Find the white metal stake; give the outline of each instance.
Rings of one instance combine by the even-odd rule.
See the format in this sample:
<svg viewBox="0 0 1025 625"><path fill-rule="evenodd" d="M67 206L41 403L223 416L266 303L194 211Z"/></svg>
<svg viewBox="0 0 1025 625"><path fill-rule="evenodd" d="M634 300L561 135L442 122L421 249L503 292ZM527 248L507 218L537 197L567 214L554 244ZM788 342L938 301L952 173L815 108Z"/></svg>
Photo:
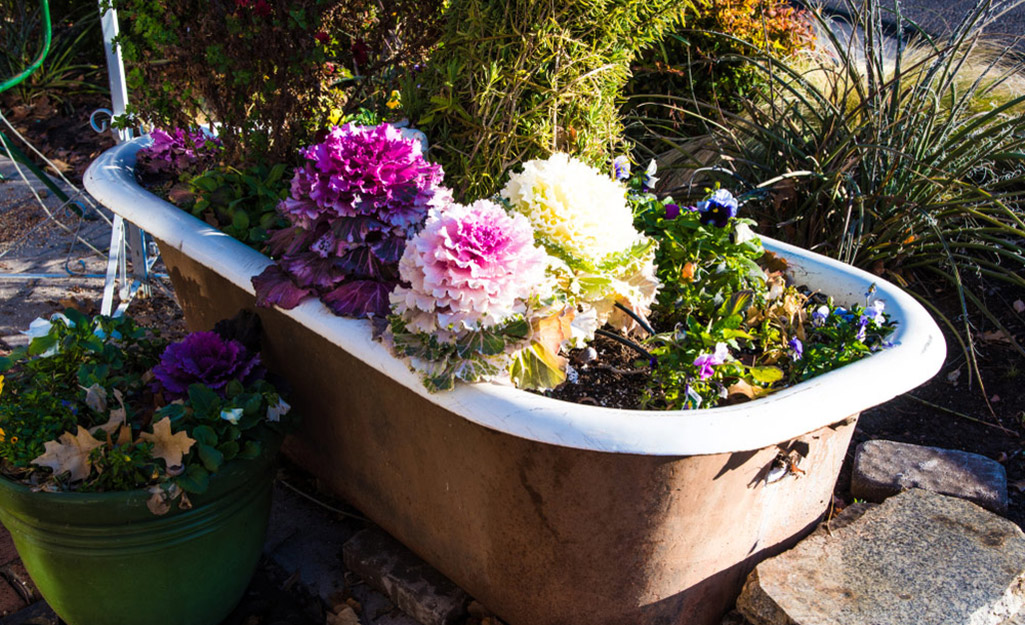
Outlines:
<svg viewBox="0 0 1025 625"><path fill-rule="evenodd" d="M123 302L129 301L137 293L145 297L150 295L146 241L145 233L135 225L118 217L114 223L106 278L101 313L107 315L113 314L113 297L115 276L112 270L117 266L121 284L120 295ZM127 111L128 96L123 59L119 47L114 43L119 31L119 27L116 9L108 4L108 0L98 0L112 105L111 118L111 130L118 143L132 139L131 128L115 128L112 122ZM126 239L132 255L132 283L130 287L126 263ZM117 313L124 313L125 303L117 308Z"/></svg>

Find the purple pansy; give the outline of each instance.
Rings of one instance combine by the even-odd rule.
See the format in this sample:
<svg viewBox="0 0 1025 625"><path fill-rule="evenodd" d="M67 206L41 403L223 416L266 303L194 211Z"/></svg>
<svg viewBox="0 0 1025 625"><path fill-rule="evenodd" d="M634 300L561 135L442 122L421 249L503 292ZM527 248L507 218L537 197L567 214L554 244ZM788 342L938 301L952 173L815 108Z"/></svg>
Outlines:
<svg viewBox="0 0 1025 625"><path fill-rule="evenodd" d="M701 380L705 380L713 376L715 367L724 363L729 354L728 348L725 343L719 342L716 346L715 350L712 354L704 353L698 356L693 362L694 366L698 367L698 375Z"/></svg>
<svg viewBox="0 0 1025 625"><path fill-rule="evenodd" d="M240 342L233 340L225 340L215 332L193 332L180 341L167 346L153 372L157 384L168 400L187 396L189 384L203 384L223 395L225 386L234 379L246 384L262 377L259 354L250 354Z"/></svg>
<svg viewBox="0 0 1025 625"><path fill-rule="evenodd" d="M788 343L793 353L792 359L796 361L799 360L803 357L803 352L804 350L802 341L796 337L792 337Z"/></svg>
<svg viewBox="0 0 1025 625"><path fill-rule="evenodd" d="M614 159L612 165L614 178L621 181L626 180L630 177L631 171L631 165L628 157L624 155L620 155Z"/></svg>
<svg viewBox="0 0 1025 625"><path fill-rule="evenodd" d="M730 219L736 217L739 206L738 200L727 189L718 189L709 198L698 203L696 208L700 214L700 222L705 225L714 225L720 228L726 227Z"/></svg>

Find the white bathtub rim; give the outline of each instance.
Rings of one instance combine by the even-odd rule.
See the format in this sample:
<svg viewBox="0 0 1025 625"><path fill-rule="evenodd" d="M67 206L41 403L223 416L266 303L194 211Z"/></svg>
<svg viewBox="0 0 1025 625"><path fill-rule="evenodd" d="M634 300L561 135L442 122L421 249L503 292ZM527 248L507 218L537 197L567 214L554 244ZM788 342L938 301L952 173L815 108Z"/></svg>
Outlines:
<svg viewBox="0 0 1025 625"><path fill-rule="evenodd" d="M651 411L614 409L564 402L493 383L459 384L454 391L430 394L408 366L371 337L369 321L337 317L318 300L311 299L284 313L369 365L433 403L484 427L543 443L604 452L669 456L697 455L746 451L776 445L838 422L907 391L930 379L942 365L947 349L937 324L919 303L896 286L873 275L791 245L761 237L767 248L799 261L799 274L829 282L829 291L841 304L862 301L869 284L877 284L876 297L885 301L889 312L900 321L893 338L895 346L859 361L749 403L690 411ZM85 175L85 188L106 207L252 294L251 279L273 261L147 191L136 182L133 169L136 151L149 140L143 137L110 149L92 163Z"/></svg>

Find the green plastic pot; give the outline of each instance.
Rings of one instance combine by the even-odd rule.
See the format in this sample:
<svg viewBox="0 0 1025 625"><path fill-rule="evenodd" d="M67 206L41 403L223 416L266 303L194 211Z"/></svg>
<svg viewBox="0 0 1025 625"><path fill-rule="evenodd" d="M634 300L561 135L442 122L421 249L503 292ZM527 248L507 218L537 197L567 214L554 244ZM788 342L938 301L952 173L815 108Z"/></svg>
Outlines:
<svg viewBox="0 0 1025 625"><path fill-rule="evenodd" d="M156 516L145 506L149 493L144 490L92 494L31 492L27 486L0 477L0 520L11 534L22 562L45 600L68 625L217 625L231 612L246 590L260 556L269 517L276 445L264 444L264 454L257 459L232 461L211 477L208 492L193 497L191 510L174 510L163 516Z"/></svg>

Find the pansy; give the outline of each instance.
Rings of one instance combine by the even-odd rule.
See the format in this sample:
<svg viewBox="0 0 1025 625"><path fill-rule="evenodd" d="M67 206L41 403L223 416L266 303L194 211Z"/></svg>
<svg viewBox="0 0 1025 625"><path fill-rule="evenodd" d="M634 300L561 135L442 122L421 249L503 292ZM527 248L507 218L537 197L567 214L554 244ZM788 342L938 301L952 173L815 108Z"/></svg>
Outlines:
<svg viewBox="0 0 1025 625"><path fill-rule="evenodd" d="M233 425L237 425L244 414L244 410L241 408L234 408L220 411L220 419L227 421Z"/></svg>
<svg viewBox="0 0 1025 625"><path fill-rule="evenodd" d="M803 357L803 353L804 349L802 341L796 337L792 337L788 343L788 344L792 351L793 355L793 360L799 360Z"/></svg>
<svg viewBox="0 0 1025 625"><path fill-rule="evenodd" d="M291 406L281 398L279 398L277 403L273 405L269 405L267 409L266 416L267 420L271 422L279 422L282 416L286 415L291 410Z"/></svg>
<svg viewBox="0 0 1025 625"><path fill-rule="evenodd" d="M829 307L825 305L821 305L816 310L812 312L811 316L813 325L820 328L824 324L830 313Z"/></svg>
<svg viewBox="0 0 1025 625"><path fill-rule="evenodd" d="M657 163L653 158L649 163L646 169L645 176L643 184L646 189L653 190L659 179L659 178L655 176L657 169Z"/></svg>
<svg viewBox="0 0 1025 625"><path fill-rule="evenodd" d="M612 163L613 171L613 177L617 180L623 181L629 179L631 172L631 165L628 157L624 155L620 155L615 158Z"/></svg>
<svg viewBox="0 0 1025 625"><path fill-rule="evenodd" d="M885 323L886 319L884 312L885 308L885 302L882 300L874 300L865 311L866 314L876 325L881 326Z"/></svg>
<svg viewBox="0 0 1025 625"><path fill-rule="evenodd" d="M698 203L697 208L700 214L700 222L705 225L714 225L720 228L725 228L731 218L736 217L739 206L738 200L727 189L718 189L709 198Z"/></svg>
<svg viewBox="0 0 1025 625"><path fill-rule="evenodd" d="M706 380L714 375L714 367L718 366L724 363L729 356L728 346L724 343L718 342L713 353L703 353L696 358L693 363L698 369L698 375L701 380Z"/></svg>

